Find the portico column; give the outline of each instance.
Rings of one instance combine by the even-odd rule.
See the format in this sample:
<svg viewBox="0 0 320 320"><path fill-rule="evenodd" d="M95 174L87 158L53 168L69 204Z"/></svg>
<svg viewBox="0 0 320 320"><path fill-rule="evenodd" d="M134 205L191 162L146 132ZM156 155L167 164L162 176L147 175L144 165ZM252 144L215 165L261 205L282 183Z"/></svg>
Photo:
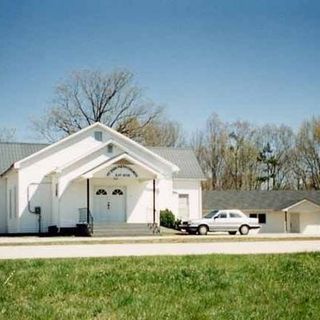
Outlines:
<svg viewBox="0 0 320 320"><path fill-rule="evenodd" d="M285 233L289 232L288 231L288 211L286 210L284 211L285 215Z"/></svg>
<svg viewBox="0 0 320 320"><path fill-rule="evenodd" d="M155 183L155 179L153 179L153 223L155 226L156 220L156 211L155 196L156 192Z"/></svg>
<svg viewBox="0 0 320 320"><path fill-rule="evenodd" d="M87 179L87 185L86 183L87 187L87 222L89 225L90 221L90 181L91 180Z"/></svg>

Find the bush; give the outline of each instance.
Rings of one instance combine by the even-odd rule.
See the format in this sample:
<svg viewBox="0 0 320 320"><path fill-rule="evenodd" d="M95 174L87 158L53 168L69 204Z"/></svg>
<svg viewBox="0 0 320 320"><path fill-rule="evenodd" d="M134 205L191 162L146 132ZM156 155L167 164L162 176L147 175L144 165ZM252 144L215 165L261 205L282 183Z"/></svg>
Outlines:
<svg viewBox="0 0 320 320"><path fill-rule="evenodd" d="M171 228L175 229L176 223L174 214L169 209L165 209L160 211L160 225L164 227Z"/></svg>

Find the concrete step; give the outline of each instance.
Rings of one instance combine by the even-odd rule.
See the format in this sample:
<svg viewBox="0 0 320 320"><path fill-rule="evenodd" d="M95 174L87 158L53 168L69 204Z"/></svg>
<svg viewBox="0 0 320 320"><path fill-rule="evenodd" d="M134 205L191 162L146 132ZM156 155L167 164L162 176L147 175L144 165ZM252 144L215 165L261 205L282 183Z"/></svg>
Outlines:
<svg viewBox="0 0 320 320"><path fill-rule="evenodd" d="M109 223L111 224L104 223L100 223L98 224L94 224L93 231L93 236L95 237L110 236L138 236L153 235L153 231L152 228L150 228L148 224L141 224L119 223Z"/></svg>

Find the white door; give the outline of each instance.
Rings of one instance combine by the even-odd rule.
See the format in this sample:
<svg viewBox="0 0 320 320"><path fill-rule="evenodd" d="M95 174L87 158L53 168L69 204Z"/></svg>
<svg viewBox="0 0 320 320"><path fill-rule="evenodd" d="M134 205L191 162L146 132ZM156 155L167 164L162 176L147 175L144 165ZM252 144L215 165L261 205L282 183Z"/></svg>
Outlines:
<svg viewBox="0 0 320 320"><path fill-rule="evenodd" d="M103 187L95 187L94 194L94 207L93 214L94 222L100 222L107 221L107 212L108 196L108 192L107 188Z"/></svg>
<svg viewBox="0 0 320 320"><path fill-rule="evenodd" d="M184 219L189 219L189 195L187 194L179 194L179 218Z"/></svg>
<svg viewBox="0 0 320 320"><path fill-rule="evenodd" d="M124 188L118 187L114 187L116 188L110 188L109 190L109 194L108 199L109 201L107 205L108 213L108 221L111 222L126 222L125 205L125 195Z"/></svg>
<svg viewBox="0 0 320 320"><path fill-rule="evenodd" d="M93 214L95 222L126 222L125 207L125 195L124 188L118 187L111 188L109 187L96 187L94 194L94 207Z"/></svg>
<svg viewBox="0 0 320 320"><path fill-rule="evenodd" d="M290 216L290 232L295 233L299 233L300 231L300 220L299 213L291 213Z"/></svg>

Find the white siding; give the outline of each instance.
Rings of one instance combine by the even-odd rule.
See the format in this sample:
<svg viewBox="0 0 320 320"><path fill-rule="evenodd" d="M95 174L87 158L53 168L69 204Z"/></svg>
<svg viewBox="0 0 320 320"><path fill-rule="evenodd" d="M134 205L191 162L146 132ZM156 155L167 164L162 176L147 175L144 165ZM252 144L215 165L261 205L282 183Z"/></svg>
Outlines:
<svg viewBox="0 0 320 320"><path fill-rule="evenodd" d="M201 197L202 192L201 191L201 186L200 181L188 180L174 180L173 184L173 188L176 193L181 194L187 194L189 197L189 209L190 219L197 219L201 217L202 216ZM175 213L178 218L179 216L178 207Z"/></svg>
<svg viewBox="0 0 320 320"><path fill-rule="evenodd" d="M82 181L80 182L75 182L71 183L62 195L59 201L58 210L58 220L57 222L59 226L64 227L75 227L76 223L78 223L79 219L79 208L86 208L87 206L86 183L86 181Z"/></svg>
<svg viewBox="0 0 320 320"><path fill-rule="evenodd" d="M6 212L7 210L7 224L8 232L12 233L16 233L20 232L19 225L19 220L18 209L19 211L18 199L17 194L18 196L18 174L16 172L10 173L7 178L7 197L6 201L7 205Z"/></svg>
<svg viewBox="0 0 320 320"><path fill-rule="evenodd" d="M307 234L320 234L320 211L318 212L306 212L300 213L300 233Z"/></svg>
<svg viewBox="0 0 320 320"><path fill-rule="evenodd" d="M266 215L266 223L260 224L261 227L258 232L261 233L281 233L285 232L285 216L284 212L280 211L279 212L269 211L259 210L261 211L248 211L244 210L244 211L249 217L250 213L265 213Z"/></svg>
<svg viewBox="0 0 320 320"><path fill-rule="evenodd" d="M6 179L2 178L0 178L0 233L4 233L7 232L7 218L6 199Z"/></svg>
<svg viewBox="0 0 320 320"><path fill-rule="evenodd" d="M20 163L21 167L16 171L10 172L7 176L7 193L5 197L3 181L0 181L0 231L4 230L7 223L9 232L38 232L38 216L29 212L28 204L32 212L36 206L40 206L42 211L42 220L41 231L46 232L48 226L55 224L61 227L74 227L78 221L79 209L87 206L86 199L86 181L79 179L79 175L124 151L120 148L114 146L112 154L108 153L107 148L96 149L111 139L133 152L133 156L143 160L147 165L163 174L156 181L156 207L158 220L160 210L168 208L177 214L178 208L178 193L188 194L190 207L190 218L197 218L201 216L201 187L199 181L176 180L173 184L172 175L172 167L135 144L112 133L98 127L94 127L35 156ZM121 186L126 188L126 202L127 222L131 223L152 222L153 214L153 190L152 183L153 175L141 168L134 166L139 178L114 180L106 177L106 169L90 180L91 208L93 199L92 194L94 185L98 183L110 186ZM11 191L11 202L11 210L15 212L7 222L2 218L8 216L8 205L5 209L5 204L8 200L10 189ZM103 134L102 143L93 138L95 130L101 130ZM58 168L63 168L62 172L54 173ZM58 197L55 191L58 184Z"/></svg>

